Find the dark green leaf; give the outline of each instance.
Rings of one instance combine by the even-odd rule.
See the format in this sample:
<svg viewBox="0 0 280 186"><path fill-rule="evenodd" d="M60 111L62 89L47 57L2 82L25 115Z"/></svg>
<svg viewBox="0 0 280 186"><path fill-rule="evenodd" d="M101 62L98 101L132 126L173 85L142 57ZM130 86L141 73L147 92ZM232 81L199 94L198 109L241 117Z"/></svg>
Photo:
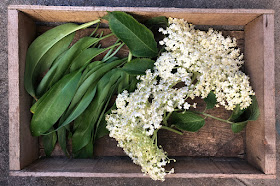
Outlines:
<svg viewBox="0 0 280 186"><path fill-rule="evenodd" d="M234 113L230 120L231 121L236 123L232 124L232 131L236 133L241 131L245 127L248 122L249 121L253 121L258 119L260 113L256 96L251 96L252 100L252 102L250 106L245 109L240 111L241 110L237 108Z"/></svg>
<svg viewBox="0 0 280 186"><path fill-rule="evenodd" d="M94 58L104 52L110 49L115 47L116 46L120 44L115 44L117 45L112 45L106 48L89 48L80 53L73 61L71 64L70 71L71 72L77 70L83 66L88 63Z"/></svg>
<svg viewBox="0 0 280 186"><path fill-rule="evenodd" d="M117 66L122 64L125 61L123 60L118 60L108 64L104 63L106 64L103 63L93 68L85 75L84 80L80 85L74 96L70 107L77 104L88 89L88 88L100 79L105 74L109 71Z"/></svg>
<svg viewBox="0 0 280 186"><path fill-rule="evenodd" d="M67 125L76 119L88 106L90 104L96 93L96 89L95 85L91 85L80 101L75 105L73 107L69 107L69 108L66 112L65 120L61 120L64 121L58 126L61 127ZM71 104L70 106L72 106Z"/></svg>
<svg viewBox="0 0 280 186"><path fill-rule="evenodd" d="M64 77L51 88L47 94L48 94L44 99L36 108L36 110L32 118L31 123L31 127L30 125L32 135L37 136L41 135L49 130L58 120L69 105L75 93L77 86L78 83L81 76L81 72L77 71L69 74Z"/></svg>
<svg viewBox="0 0 280 186"><path fill-rule="evenodd" d="M106 119L105 121L105 116L111 113L112 110L116 109L116 104L114 104L103 116L97 129L96 134L96 140L103 137L104 136L108 135L109 133L108 129L106 128L107 124Z"/></svg>
<svg viewBox="0 0 280 186"><path fill-rule="evenodd" d="M36 91L38 95L42 95L43 94L52 86L65 75L66 72L73 60L74 59L81 53L86 49L93 44L97 42L98 38L87 37L83 37L78 41L68 50L65 53L62 57L58 59L54 66L52 66L40 83Z"/></svg>
<svg viewBox="0 0 280 186"><path fill-rule="evenodd" d="M121 72L116 69L114 69L104 75L100 80L97 85L97 93L93 100L84 112L75 120L74 127L74 132L72 140L72 149L74 154L81 150L84 147L88 144L92 136L92 133L94 126L99 118L99 116L103 109L106 102L110 99L113 92L112 86L115 85L119 78L120 78Z"/></svg>
<svg viewBox="0 0 280 186"><path fill-rule="evenodd" d="M149 69L153 69L154 65L154 61L150 59L146 58L137 58L125 64L122 69L123 70L129 74L132 75L144 75L146 70Z"/></svg>
<svg viewBox="0 0 280 186"><path fill-rule="evenodd" d="M246 120L245 122L241 122L232 124L231 127L233 132L236 133L241 132L246 126L248 122Z"/></svg>
<svg viewBox="0 0 280 186"><path fill-rule="evenodd" d="M168 19L164 16L157 16L159 17L154 17L150 19L147 20L144 24L150 29L154 28L155 27L159 28L158 27L166 28L168 25Z"/></svg>
<svg viewBox="0 0 280 186"><path fill-rule="evenodd" d="M110 63L116 60L117 60L121 59L115 56L112 57L104 62L109 63Z"/></svg>
<svg viewBox="0 0 280 186"><path fill-rule="evenodd" d="M57 136L55 132L51 133L47 135L42 136L42 144L43 142L44 149L46 156L51 156L51 154L53 151L57 141ZM53 130L52 128L51 130Z"/></svg>
<svg viewBox="0 0 280 186"><path fill-rule="evenodd" d="M65 128L66 127L61 127L63 128L60 128L57 130L58 142L61 148L65 155L69 157L69 154L67 150L67 141L66 132L67 132ZM54 133L56 132L53 132L50 134ZM50 135L49 133L48 135Z"/></svg>
<svg viewBox="0 0 280 186"><path fill-rule="evenodd" d="M210 92L206 98L204 100L206 103L206 109L210 109L214 108L217 102L216 97L216 96L213 91L210 91Z"/></svg>
<svg viewBox="0 0 280 186"><path fill-rule="evenodd" d="M96 140L103 137L104 136L108 135L109 133L108 129L106 128L107 124L105 118L106 113L102 118L100 122L99 126L96 133Z"/></svg>
<svg viewBox="0 0 280 186"><path fill-rule="evenodd" d="M185 111L187 112L180 112L182 113L174 112L173 112L171 116L171 120L172 124L176 126L179 129L187 131L195 132L199 130L200 128L204 126L205 122L204 118L190 111Z"/></svg>
<svg viewBox="0 0 280 186"><path fill-rule="evenodd" d="M252 100L252 102L250 106L245 109L239 117L231 121L235 122L252 121L257 120L258 117L260 113L257 100L255 96L251 96Z"/></svg>
<svg viewBox="0 0 280 186"><path fill-rule="evenodd" d="M67 50L74 37L75 33L73 33L65 37L58 42L44 54L44 55L40 60L38 64L35 69L34 73L34 77L37 77L41 73L45 71L52 66L56 59L63 53Z"/></svg>
<svg viewBox="0 0 280 186"><path fill-rule="evenodd" d="M133 56L140 57L156 57L158 52L157 45L152 32L146 27L137 21L131 16L123 12L116 11L114 12L110 12L108 13L109 19L109 26L112 32L127 45Z"/></svg>
<svg viewBox="0 0 280 186"><path fill-rule="evenodd" d="M227 120L232 121L234 121L238 119L245 110L246 109L242 109L241 110L240 105L236 105L236 106L233 111L229 119Z"/></svg>
<svg viewBox="0 0 280 186"><path fill-rule="evenodd" d="M35 70L38 69L45 70L40 67L42 64L41 65L41 60L46 53L56 44L62 39L66 37L68 35L76 31L77 30L85 28L98 22L100 21L98 20L94 21L80 25L69 23L58 26L46 32L40 36L35 40L33 42L28 49L26 57L26 62L24 78L24 85L26 90L31 96L36 97L35 94L35 82L37 79L38 74L43 73L40 71Z"/></svg>
<svg viewBox="0 0 280 186"><path fill-rule="evenodd" d="M89 141L89 143L77 152L74 154L74 158L78 158L82 159L91 158L93 157L93 145L92 141Z"/></svg>
<svg viewBox="0 0 280 186"><path fill-rule="evenodd" d="M82 76L79 83L79 86L94 72L96 71L104 65L105 64L101 61L95 61L91 63L87 66L87 67L83 72Z"/></svg>

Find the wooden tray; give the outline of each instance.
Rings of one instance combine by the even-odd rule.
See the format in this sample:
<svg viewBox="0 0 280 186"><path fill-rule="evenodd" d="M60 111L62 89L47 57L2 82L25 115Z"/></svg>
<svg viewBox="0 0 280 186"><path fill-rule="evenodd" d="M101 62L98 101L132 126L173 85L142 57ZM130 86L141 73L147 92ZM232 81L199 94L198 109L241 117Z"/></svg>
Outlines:
<svg viewBox="0 0 280 186"><path fill-rule="evenodd" d="M59 149L55 150L53 158L42 158L40 153L41 149L38 138L32 137L29 130L31 115L29 111L31 103L31 97L24 91L23 81L26 51L31 42L42 29L42 23L63 22L85 22L93 20L106 14L106 11L125 11L131 13L140 20L161 15L182 18L196 25L241 26L244 30L223 31L224 35L237 36L239 47L244 48L245 62L245 71L251 78L251 83L256 93L261 113L258 121L250 122L245 131L238 134L233 134L229 126L219 122L208 121L206 126L199 133L185 133L182 138L167 132L161 132L160 140L166 151L177 159L177 163L172 165L175 169L175 173L167 176L177 178L207 177L232 178L276 178L275 118L274 75L274 10L218 9L194 9L160 8L98 7L58 7L14 5L9 7L8 14L9 62L9 110L10 174L14 176L56 176L79 177L143 177L139 166L134 165L130 159L124 156L123 152L116 147L116 142L108 137L103 138L96 144L96 159L69 159L60 156ZM174 146L172 140L180 141L181 145ZM217 110L218 114L226 116L228 113ZM91 30L89 29L79 32L80 36Z"/></svg>

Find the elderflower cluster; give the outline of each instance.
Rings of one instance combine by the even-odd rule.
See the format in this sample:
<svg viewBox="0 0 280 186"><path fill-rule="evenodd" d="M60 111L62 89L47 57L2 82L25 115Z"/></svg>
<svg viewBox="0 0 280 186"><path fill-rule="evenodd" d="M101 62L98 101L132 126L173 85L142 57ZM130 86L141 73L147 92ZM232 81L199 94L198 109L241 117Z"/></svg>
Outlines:
<svg viewBox="0 0 280 186"><path fill-rule="evenodd" d="M183 77L181 73L178 72L172 77L165 79L159 75L157 68L155 66L153 74L150 69L146 71L146 75L140 76L137 78L141 81L137 85L137 89L131 93L125 91L117 96L116 102L117 110L112 111L112 114L106 116L107 128L110 132L109 136L114 138L118 141L118 145L123 148L127 155L132 158L133 162L141 166L144 173L149 175L153 180L164 180L165 175L168 174L163 167L170 161L164 151L156 145L156 143L152 138L152 136L161 126L165 113L169 112L173 112L175 108L183 108L187 109L191 106L185 102L185 98L188 92L188 86L180 88L171 88L176 84L183 81L187 84L191 82L189 78L192 75L186 74L188 77ZM161 55L157 61L163 61L169 59ZM173 170L167 172L172 174Z"/></svg>
<svg viewBox="0 0 280 186"><path fill-rule="evenodd" d="M228 110L233 110L238 103L242 110L251 104L250 95L255 95L249 83L249 77L239 70L240 67L243 63L243 55L240 55L240 50L236 48L236 39L227 38L223 37L221 32L218 32L211 29L207 32L195 30L193 25L189 24L182 19L170 18L168 19L169 25L166 30L162 29L158 30L167 36L159 44L164 45L166 50L174 61L173 67L177 67L178 70L196 74L197 83L190 89L189 96L190 98L198 97L205 98L212 90L216 95L218 104L223 106ZM160 74L166 73L166 68L170 67L165 67L160 70Z"/></svg>
<svg viewBox="0 0 280 186"><path fill-rule="evenodd" d="M159 43L165 46L166 52L164 52L158 57L152 70L147 70L145 75L136 77L140 80L135 91L130 93L126 90L119 94L116 100L116 105L117 109L112 111L112 113L106 116L107 128L110 132L109 135L117 140L118 144L133 161L142 167L142 172L149 175L153 180L164 180L166 174L174 172L173 168L168 173L164 167L170 160L162 148L157 146L156 135L157 131L162 127L166 113L171 113L176 109L181 109L188 110L191 106L195 108L197 104L191 105L185 99L189 97L191 98L198 97L205 98L212 91L216 94L218 105L225 106L226 109L231 110L238 104L241 108L245 108L251 104L251 100L250 95L255 95L249 84L249 78L239 70L240 66L243 62L239 50L235 49L236 45L235 39L225 38L218 32L211 29L207 32L195 30L193 26L181 19L169 18L169 25L166 30L162 29L158 30L167 36Z"/></svg>

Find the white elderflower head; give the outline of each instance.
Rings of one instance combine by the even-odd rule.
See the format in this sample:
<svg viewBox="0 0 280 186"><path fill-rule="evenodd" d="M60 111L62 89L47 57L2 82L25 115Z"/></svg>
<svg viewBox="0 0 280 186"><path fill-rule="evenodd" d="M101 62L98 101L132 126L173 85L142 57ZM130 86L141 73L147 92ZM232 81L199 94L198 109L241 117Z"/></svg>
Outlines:
<svg viewBox="0 0 280 186"><path fill-rule="evenodd" d="M236 48L236 39L227 38L223 37L221 32L215 31L211 29L207 32L195 30L193 25L189 24L182 19L170 18L168 20L170 26L165 29L159 29L159 31L166 35L166 36L160 44L165 46L166 52L163 56L164 66L158 69L160 74L166 73L171 68L176 67L178 72L179 72L183 75L189 73L198 73L197 78L197 82L195 86L191 87L188 96L192 98L197 97L206 98L210 91L212 91L217 95L218 104L223 106L228 110L233 110L238 103L243 110L251 104L251 100L250 96L255 94L249 84L249 78L243 73L238 70L243 63L243 55L240 54L240 50ZM169 78L173 74L168 74L166 78ZM168 59L170 63L166 62Z"/></svg>
<svg viewBox="0 0 280 186"><path fill-rule="evenodd" d="M146 71L146 75L136 77L142 81L137 84L137 89L131 93L124 91L118 95L116 102L117 110L112 111L112 114L106 116L107 128L110 132L110 136L114 138L118 141L118 145L123 148L127 155L132 158L133 162L141 166L144 173L149 175L153 180L161 180L163 181L166 174L174 172L173 170L166 172L164 168L165 165L170 162L165 152L155 144L151 137L154 133L156 131L161 128L163 119L165 113L173 112L175 108L183 108L188 109L189 107L185 101L185 99L188 93L188 86L180 88L172 88L178 83L183 81L187 84L190 83L191 74L184 72L171 73L172 67L160 76L157 66L155 66L153 74L150 69ZM158 58L157 63L164 65L165 57L163 56ZM171 76L167 79L165 78ZM166 62L167 65L168 60Z"/></svg>
<svg viewBox="0 0 280 186"><path fill-rule="evenodd" d="M158 30L167 36L158 44L165 45L166 52L162 53L155 62L153 71L147 70L145 75L136 77L140 80L135 91L130 93L124 91L117 96L116 103L117 109L113 110L111 114L106 116L107 128L110 132L110 136L114 138L118 141L118 146L122 147L125 152L134 162L142 167L142 172L149 175L153 180L164 180L165 175L174 172L174 169L166 173L164 166L170 161L163 149L158 147L156 142L153 137L161 127L165 115L172 112L176 109L182 109L187 110L191 107L196 108L197 104L190 105L185 99L189 97L191 98L198 97L205 98L212 90L216 95L218 104L216 106L222 105L229 110L233 110L238 103L242 109L248 107L251 103L250 95L255 95L249 84L249 78L242 72L239 69L243 62L239 49L236 49L236 39L224 38L221 33L211 29L207 32L195 30L193 25L189 24L182 19L169 18L169 25L165 30L161 28ZM176 86L181 83L185 86Z"/></svg>

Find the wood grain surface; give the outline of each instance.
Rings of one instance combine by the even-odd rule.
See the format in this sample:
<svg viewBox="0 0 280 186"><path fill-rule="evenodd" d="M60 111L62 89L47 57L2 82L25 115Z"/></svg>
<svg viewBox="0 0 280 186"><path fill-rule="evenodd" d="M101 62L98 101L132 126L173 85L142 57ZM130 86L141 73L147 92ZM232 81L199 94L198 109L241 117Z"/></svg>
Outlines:
<svg viewBox="0 0 280 186"><path fill-rule="evenodd" d="M9 174L13 176L38 176L42 177L46 176L59 177L102 177L106 178L113 177L131 178L135 177L144 178L148 178L148 176L144 176L140 171L141 168L131 162L130 158L126 157L99 157L94 159L85 159L51 158L43 158L39 161L34 162L34 163L21 171L13 171ZM167 175L166 178L210 178L241 178L254 179L259 178L270 179L274 179L276 175L269 175L261 174L261 172L246 162L235 158L202 158L180 157L172 157L177 159L176 163L172 163L165 169L175 168L175 174Z"/></svg>
<svg viewBox="0 0 280 186"><path fill-rule="evenodd" d="M35 24L31 19L24 14L15 10L11 10L8 15L9 25L8 29L9 45L9 69L8 73L9 77L9 130L10 134L9 139L9 154L10 152L9 160L10 164L9 165L11 170L18 170L28 165L38 158L38 139L32 137L30 131L29 126L31 118L31 114L27 108L30 108L32 99L26 92L24 88L24 77L25 60L26 52L28 47L35 38L35 33L36 29Z"/></svg>

